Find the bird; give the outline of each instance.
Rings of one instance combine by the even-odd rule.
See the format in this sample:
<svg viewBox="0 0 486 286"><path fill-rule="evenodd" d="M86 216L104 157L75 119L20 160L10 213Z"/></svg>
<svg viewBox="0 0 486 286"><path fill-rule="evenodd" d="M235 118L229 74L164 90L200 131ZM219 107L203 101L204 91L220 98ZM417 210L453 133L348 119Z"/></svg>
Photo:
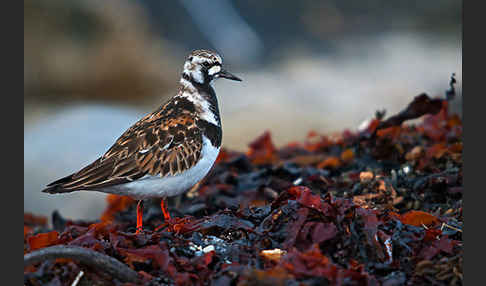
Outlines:
<svg viewBox="0 0 486 286"><path fill-rule="evenodd" d="M243 81L223 68L221 56L212 50L193 50L185 59L178 92L154 111L146 115L126 130L104 154L93 162L78 171L49 184L41 191L52 194L67 193L77 191L97 191L112 194L128 196L138 200L136 235L143 231L143 199L161 198L160 205L165 221L170 223L171 217L167 207L167 198L184 193L203 179L213 166L220 151L222 140L222 128L217 96L212 84L216 79L223 78L236 81Z"/></svg>

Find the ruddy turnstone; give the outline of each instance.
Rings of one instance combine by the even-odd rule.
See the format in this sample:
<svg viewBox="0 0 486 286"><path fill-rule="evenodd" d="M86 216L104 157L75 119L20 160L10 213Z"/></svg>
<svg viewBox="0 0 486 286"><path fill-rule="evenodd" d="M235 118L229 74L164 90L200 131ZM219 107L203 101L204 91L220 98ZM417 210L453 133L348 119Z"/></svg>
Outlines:
<svg viewBox="0 0 486 286"><path fill-rule="evenodd" d="M189 189L205 177L213 165L218 155L222 139L222 130L217 98L211 83L218 78L241 81L241 79L222 69L222 59L217 53L206 50L194 50L186 59L178 93L155 111L145 116L123 133L106 153L95 161L77 172L49 184L42 192L53 193L62 193L85 190L102 192L129 196L138 200L137 211L137 234L142 228L143 199L152 198L161 198L161 208L166 221L171 220L165 201L167 197L179 195Z"/></svg>

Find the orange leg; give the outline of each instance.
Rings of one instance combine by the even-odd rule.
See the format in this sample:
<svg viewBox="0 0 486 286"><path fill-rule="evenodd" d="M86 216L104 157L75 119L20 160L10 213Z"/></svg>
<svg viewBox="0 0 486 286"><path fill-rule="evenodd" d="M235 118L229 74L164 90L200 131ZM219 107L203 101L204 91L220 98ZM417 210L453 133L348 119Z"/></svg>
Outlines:
<svg viewBox="0 0 486 286"><path fill-rule="evenodd" d="M166 204L166 200L165 198L161 200L161 209L163 213L165 222L169 222L170 218L171 219L169 211L168 212Z"/></svg>
<svg viewBox="0 0 486 286"><path fill-rule="evenodd" d="M169 212L167 209L167 203L165 198L161 200L161 204L160 204L164 217L164 223L156 228L155 231L158 231L166 226L168 226L168 230L170 233L173 229L172 228L172 223L173 223Z"/></svg>
<svg viewBox="0 0 486 286"><path fill-rule="evenodd" d="M141 200L139 200L137 206L137 223L136 234L139 234L143 229L142 230L143 220L143 201Z"/></svg>

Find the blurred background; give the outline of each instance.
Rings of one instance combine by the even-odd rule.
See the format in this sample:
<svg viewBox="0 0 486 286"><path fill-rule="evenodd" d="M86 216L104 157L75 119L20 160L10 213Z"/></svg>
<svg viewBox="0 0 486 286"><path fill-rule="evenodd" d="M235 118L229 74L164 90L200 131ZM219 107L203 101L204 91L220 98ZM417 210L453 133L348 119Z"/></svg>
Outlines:
<svg viewBox="0 0 486 286"><path fill-rule="evenodd" d="M456 73L459 95L452 107L461 114L462 107L462 2L457 0L427 1L412 0L326 1L261 1L252 0L171 1L170 5L163 1L24 0L24 211L49 216L56 208L63 216L75 219L97 219L105 207L105 195L97 192L50 195L39 192L46 184L80 169L103 154L122 133L142 116L152 111L176 92L184 58L193 49L212 49L220 53L227 69L242 78L243 82L219 81L214 84L221 110L224 131L223 144L226 148L245 151L248 143L265 130L270 130L277 146L303 139L311 129L325 134L347 129L356 129L360 123L374 115L376 110L385 108L390 115L406 106L415 95L425 91L432 96L443 96L452 73Z"/></svg>

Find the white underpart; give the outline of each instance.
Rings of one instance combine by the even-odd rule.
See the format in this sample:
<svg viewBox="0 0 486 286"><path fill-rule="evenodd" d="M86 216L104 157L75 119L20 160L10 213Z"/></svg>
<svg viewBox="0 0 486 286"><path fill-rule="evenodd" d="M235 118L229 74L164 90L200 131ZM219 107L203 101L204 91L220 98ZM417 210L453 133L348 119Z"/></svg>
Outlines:
<svg viewBox="0 0 486 286"><path fill-rule="evenodd" d="M220 72L221 71L221 67L216 65L216 66L211 67L208 71L208 74L212 76L213 75L216 73Z"/></svg>
<svg viewBox="0 0 486 286"><path fill-rule="evenodd" d="M175 196L185 192L201 180L202 180L212 167L219 153L220 147L216 148L211 144L210 140L203 136L203 145L200 159L196 164L196 165L180 174L173 176L162 177L158 176L147 175L135 181L121 185L113 186L102 190L105 192L121 195L127 195L136 199L157 198L161 198Z"/></svg>

